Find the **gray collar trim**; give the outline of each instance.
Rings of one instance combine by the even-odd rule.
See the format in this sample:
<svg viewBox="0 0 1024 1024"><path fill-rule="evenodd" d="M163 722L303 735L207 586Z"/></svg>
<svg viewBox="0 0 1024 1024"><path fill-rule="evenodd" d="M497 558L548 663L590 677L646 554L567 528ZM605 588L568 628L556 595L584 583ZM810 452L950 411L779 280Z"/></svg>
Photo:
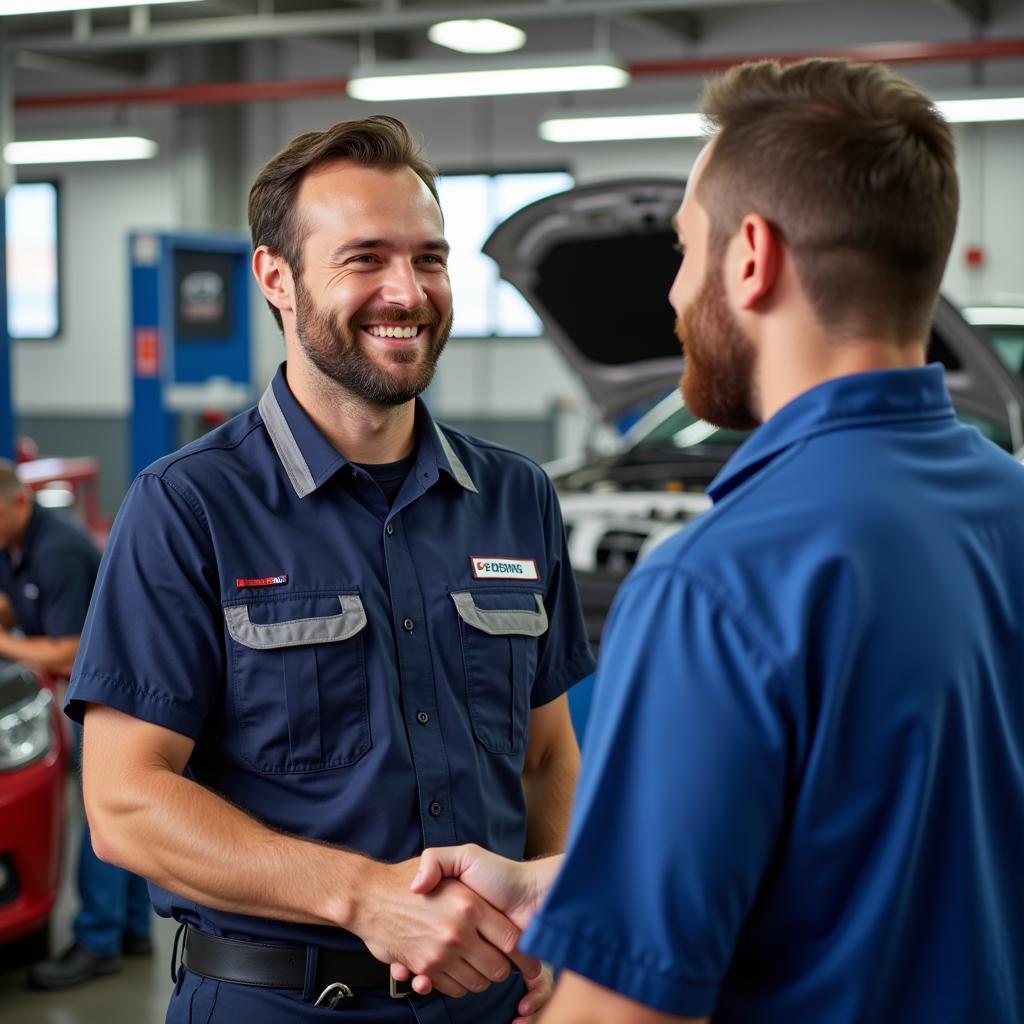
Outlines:
<svg viewBox="0 0 1024 1024"><path fill-rule="evenodd" d="M259 402L258 408L273 444L298 497L302 498L313 492L316 488L312 475L287 422L273 391L272 385L268 385Z"/></svg>
<svg viewBox="0 0 1024 1024"><path fill-rule="evenodd" d="M457 482L465 489L474 493L479 493L475 484L462 462L456 454L445 434L436 423L435 428L442 448Z"/></svg>

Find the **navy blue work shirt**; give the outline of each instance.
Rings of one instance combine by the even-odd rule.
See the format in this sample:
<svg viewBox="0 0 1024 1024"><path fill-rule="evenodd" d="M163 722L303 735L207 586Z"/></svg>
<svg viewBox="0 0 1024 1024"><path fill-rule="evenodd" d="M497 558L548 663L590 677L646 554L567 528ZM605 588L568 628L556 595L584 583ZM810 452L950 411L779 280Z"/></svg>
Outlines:
<svg viewBox="0 0 1024 1024"><path fill-rule="evenodd" d="M866 373L829 381L796 398L754 433L713 481L714 509L652 553L620 589L605 635L565 866L523 942L525 950L665 1013L741 1023L1024 1022L1024 468L955 417L939 365L916 369Z"/></svg>
<svg viewBox="0 0 1024 1024"><path fill-rule="evenodd" d="M353 849L391 863L415 856L425 847L475 842L512 859L524 856L526 812L521 780L531 709L550 702L593 669L555 492L545 472L522 455L437 425L418 403L416 459L392 505L369 475L337 452L294 399L281 369L255 408L142 472L131 486L112 531L69 691L68 714L80 720L87 702L102 703L195 740L186 774L276 829ZM224 913L152 887L156 909L216 934L362 949L358 938L341 930Z"/></svg>
<svg viewBox="0 0 1024 1024"><path fill-rule="evenodd" d="M25 635L58 638L79 635L82 630L100 562L100 554L90 539L78 529L52 512L33 503L29 520L16 557L7 549L0 550L0 590L10 598L17 617L17 626Z"/></svg>

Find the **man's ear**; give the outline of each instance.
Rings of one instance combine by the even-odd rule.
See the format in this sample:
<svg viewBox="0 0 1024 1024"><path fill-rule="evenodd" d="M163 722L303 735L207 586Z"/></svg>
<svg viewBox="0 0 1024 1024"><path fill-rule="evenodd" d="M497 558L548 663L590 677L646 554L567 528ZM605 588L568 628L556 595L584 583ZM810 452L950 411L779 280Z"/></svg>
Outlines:
<svg viewBox="0 0 1024 1024"><path fill-rule="evenodd" d="M757 214L749 214L743 219L738 235L734 263L734 283L736 299L742 309L747 310L755 307L770 295L775 286L782 263L782 240L763 217Z"/></svg>
<svg viewBox="0 0 1024 1024"><path fill-rule="evenodd" d="M293 280L290 267L284 259L270 250L267 246L261 245L254 251L252 259L252 271L263 296L281 312L294 311L294 293Z"/></svg>

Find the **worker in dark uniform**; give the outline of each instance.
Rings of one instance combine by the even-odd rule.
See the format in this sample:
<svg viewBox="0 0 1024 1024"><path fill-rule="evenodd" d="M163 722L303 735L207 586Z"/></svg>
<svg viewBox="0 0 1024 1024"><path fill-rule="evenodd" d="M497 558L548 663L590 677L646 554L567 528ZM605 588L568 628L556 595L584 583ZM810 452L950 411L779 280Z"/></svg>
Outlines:
<svg viewBox="0 0 1024 1024"><path fill-rule="evenodd" d="M99 552L83 532L33 501L32 492L21 483L11 462L0 461L0 657L32 664L59 678L70 674L100 561ZM56 958L30 967L28 981L33 988L51 989L68 987L119 970L121 953L142 954L150 952L150 903L144 879L99 860L94 854L87 824L83 825L77 880L81 907L74 921L74 943Z"/></svg>
<svg viewBox="0 0 1024 1024"><path fill-rule="evenodd" d="M504 1024L536 1013L551 987L538 962L510 963L519 930L457 881L424 898L408 891L423 846L469 840L517 860L562 849L579 758L565 691L593 669L557 501L547 474L525 457L435 423L418 395L428 384L450 330L452 306L444 234L433 174L400 121L375 116L300 136L261 171L250 193L254 275L284 334L287 357L256 407L146 470L134 481L113 529L69 691L68 713L85 721L84 794L99 855L149 876L157 911L187 924L167 1021L316 1022L333 1006L351 1023ZM422 997L390 984L389 961L409 963L433 978L436 994Z"/></svg>

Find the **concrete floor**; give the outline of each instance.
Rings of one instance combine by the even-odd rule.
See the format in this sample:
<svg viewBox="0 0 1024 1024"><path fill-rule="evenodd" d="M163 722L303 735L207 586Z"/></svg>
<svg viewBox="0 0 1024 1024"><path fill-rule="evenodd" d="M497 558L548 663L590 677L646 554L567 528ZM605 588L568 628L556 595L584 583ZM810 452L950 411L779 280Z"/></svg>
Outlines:
<svg viewBox="0 0 1024 1024"><path fill-rule="evenodd" d="M163 1024L171 988L169 966L175 923L153 916L154 955L147 958L124 958L122 972L61 992L49 993L30 991L25 987L25 967L6 968L0 963L0 1020L5 1024L154 1024ZM63 881L52 929L52 949L61 952L71 941L71 923L78 906L74 883L82 813L76 785L70 782L68 803L69 829L65 850Z"/></svg>

